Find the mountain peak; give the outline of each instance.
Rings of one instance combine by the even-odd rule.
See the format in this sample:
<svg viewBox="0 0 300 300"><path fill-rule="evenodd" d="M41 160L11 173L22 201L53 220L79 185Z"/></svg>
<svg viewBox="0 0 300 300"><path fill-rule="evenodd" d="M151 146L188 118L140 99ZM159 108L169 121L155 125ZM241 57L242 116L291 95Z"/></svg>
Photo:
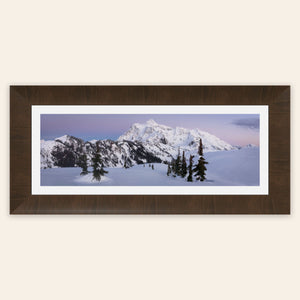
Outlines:
<svg viewBox="0 0 300 300"><path fill-rule="evenodd" d="M147 125L154 126L159 124L152 119L150 119L146 122Z"/></svg>
<svg viewBox="0 0 300 300"><path fill-rule="evenodd" d="M68 135L64 135L62 136L54 139L57 140L58 140L64 143L65 141L69 139L70 136Z"/></svg>
<svg viewBox="0 0 300 300"><path fill-rule="evenodd" d="M243 147L245 148L249 148L258 147L254 144L248 144Z"/></svg>
<svg viewBox="0 0 300 300"><path fill-rule="evenodd" d="M118 141L136 141L156 146L158 145L167 152L172 154L173 150L177 153L178 146L187 151L197 152L200 138L202 139L205 151L232 150L234 147L215 136L197 129L188 129L180 127L174 128L159 124L152 119L143 124L135 123L130 129L118 138Z"/></svg>

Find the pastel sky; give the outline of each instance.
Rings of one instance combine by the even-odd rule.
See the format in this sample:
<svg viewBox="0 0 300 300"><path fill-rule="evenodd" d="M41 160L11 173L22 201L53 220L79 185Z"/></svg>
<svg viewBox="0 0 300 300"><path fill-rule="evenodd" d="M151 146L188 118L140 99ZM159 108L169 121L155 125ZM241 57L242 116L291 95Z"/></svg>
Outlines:
<svg viewBox="0 0 300 300"><path fill-rule="evenodd" d="M86 141L94 139L110 139L115 140L121 135L127 131L133 123L144 123L151 118L158 123L173 127L182 127L191 129L198 128L203 131L208 132L216 136L233 145L238 145L243 146L249 144L259 145L259 114L163 114L43 114L41 117L41 139L48 140L52 140L58 137L68 134L82 139Z"/></svg>

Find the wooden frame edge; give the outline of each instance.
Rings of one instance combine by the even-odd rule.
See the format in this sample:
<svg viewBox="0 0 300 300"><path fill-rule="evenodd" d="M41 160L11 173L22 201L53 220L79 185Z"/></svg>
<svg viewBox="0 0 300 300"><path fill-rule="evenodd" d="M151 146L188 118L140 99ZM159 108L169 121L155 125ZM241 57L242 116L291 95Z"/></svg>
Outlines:
<svg viewBox="0 0 300 300"><path fill-rule="evenodd" d="M29 105L35 104L42 90L49 92L52 88L59 90L77 89L83 95L92 89L113 89L112 85L108 87L102 86L97 87L89 86L10 86L10 130L15 129L14 134L10 133L10 145L11 149L10 166L10 214L128 214L290 214L290 86L170 86L118 86L120 91L138 89L138 93L145 94L148 102L155 97L155 93L164 88L168 91L173 89L189 91L191 97L202 89L202 97L212 89L226 90L231 89L255 88L269 101L270 114L274 116L281 116L281 121L285 122L284 131L286 145L279 145L285 152L284 161L288 165L284 171L287 176L284 183L285 188L288 188L288 201L282 198L282 193L276 196L271 189L272 197L259 196L251 203L245 203L238 207L237 202L243 201L244 196L236 196L228 195L220 197L213 195L199 198L198 196L190 196L190 203L184 206L182 196L174 196L170 199L157 196L139 196L135 195L119 196L114 195L94 198L87 196L70 195L66 196L55 196L60 202L53 204L51 198L31 195L31 185L22 188L26 191L25 195L16 189L12 176L15 157L13 152L16 147L28 144L28 134L31 124L31 118L25 121L25 127L21 124L28 116ZM31 171L31 156L29 160L22 165L30 169L18 178L26 178ZM26 116L17 124L13 124L16 114L20 114L23 110ZM272 153L269 157L270 165L281 162L278 157L273 158ZM110 208L110 203L118 203L120 210ZM22 140L22 132L26 132L27 139ZM15 111L15 105L14 101L20 102L18 107ZM165 209L162 205L168 205L170 209ZM271 167L272 173L277 171ZM89 96L85 96L87 103ZM123 197L122 204L119 197ZM19 145L15 141L17 137ZM31 141L29 147L31 148Z"/></svg>

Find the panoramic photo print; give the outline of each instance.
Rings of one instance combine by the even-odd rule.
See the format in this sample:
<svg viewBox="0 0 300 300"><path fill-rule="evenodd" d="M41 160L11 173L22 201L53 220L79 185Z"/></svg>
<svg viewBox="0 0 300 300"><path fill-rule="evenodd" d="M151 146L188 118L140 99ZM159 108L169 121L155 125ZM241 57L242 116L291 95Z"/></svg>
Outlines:
<svg viewBox="0 0 300 300"><path fill-rule="evenodd" d="M40 114L40 186L185 186L187 190L189 186L260 186L260 114L255 114Z"/></svg>

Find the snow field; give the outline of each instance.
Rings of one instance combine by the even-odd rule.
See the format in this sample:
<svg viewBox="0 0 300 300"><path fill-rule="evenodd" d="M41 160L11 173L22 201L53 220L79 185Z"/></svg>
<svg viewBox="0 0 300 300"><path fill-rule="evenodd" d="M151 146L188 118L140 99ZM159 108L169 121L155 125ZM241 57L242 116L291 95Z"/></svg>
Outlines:
<svg viewBox="0 0 300 300"><path fill-rule="evenodd" d="M154 164L154 170L147 164L134 166L128 169L120 168L105 168L109 173L99 181L93 181L92 173L80 177L81 168L59 168L41 169L41 186L84 186L89 185L93 186L97 185L104 186L189 186L193 185L212 186L255 186L259 185L259 147L252 147L239 150L211 152L205 154L205 158L208 163L206 176L207 180L203 182L196 181L187 183L186 178L167 176L167 165L158 163ZM194 165L199 158L194 157ZM187 165L189 162L189 158L187 158Z"/></svg>

